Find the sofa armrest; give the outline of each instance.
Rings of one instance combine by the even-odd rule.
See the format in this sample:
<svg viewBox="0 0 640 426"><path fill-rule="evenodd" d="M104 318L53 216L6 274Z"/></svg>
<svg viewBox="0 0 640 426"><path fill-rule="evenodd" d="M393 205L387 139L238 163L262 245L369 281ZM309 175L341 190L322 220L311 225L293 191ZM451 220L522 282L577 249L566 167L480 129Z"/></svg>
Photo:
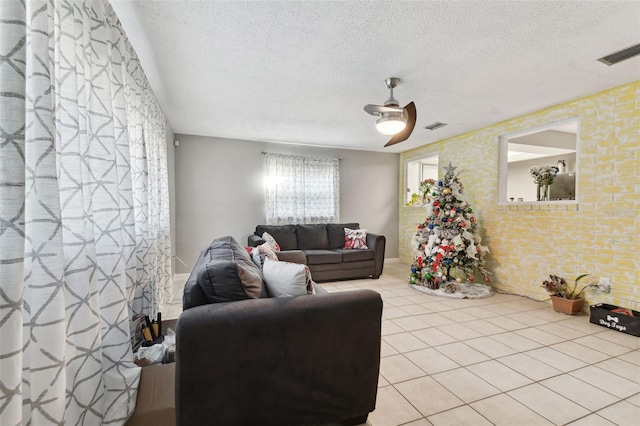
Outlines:
<svg viewBox="0 0 640 426"><path fill-rule="evenodd" d="M262 237L253 234L249 236L247 240L248 242L248 246L252 247L256 247L266 242Z"/></svg>
<svg viewBox="0 0 640 426"><path fill-rule="evenodd" d="M184 311L179 318L176 329L176 416L178 425L244 425L323 424L366 415L375 409L380 358L382 300L378 294L371 289L309 296L256 299L199 306Z"/></svg>
<svg viewBox="0 0 640 426"><path fill-rule="evenodd" d="M303 251L299 250L290 250L286 251L282 251L276 252L279 261L292 262L290 263L306 264L306 257Z"/></svg>
<svg viewBox="0 0 640 426"><path fill-rule="evenodd" d="M379 278L383 271L386 240L385 236L375 234L367 233L367 246L375 251L375 261L376 265L375 268L376 272L373 278Z"/></svg>

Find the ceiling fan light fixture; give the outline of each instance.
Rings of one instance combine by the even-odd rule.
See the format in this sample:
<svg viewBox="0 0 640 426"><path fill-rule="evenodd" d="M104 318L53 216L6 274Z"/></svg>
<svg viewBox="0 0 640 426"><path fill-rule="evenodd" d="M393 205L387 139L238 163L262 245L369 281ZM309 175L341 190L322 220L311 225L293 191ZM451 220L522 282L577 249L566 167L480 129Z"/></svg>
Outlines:
<svg viewBox="0 0 640 426"><path fill-rule="evenodd" d="M402 116L396 115L390 116L383 116L376 121L376 129L381 133L387 135L394 135L398 133L403 130L406 126L406 118Z"/></svg>

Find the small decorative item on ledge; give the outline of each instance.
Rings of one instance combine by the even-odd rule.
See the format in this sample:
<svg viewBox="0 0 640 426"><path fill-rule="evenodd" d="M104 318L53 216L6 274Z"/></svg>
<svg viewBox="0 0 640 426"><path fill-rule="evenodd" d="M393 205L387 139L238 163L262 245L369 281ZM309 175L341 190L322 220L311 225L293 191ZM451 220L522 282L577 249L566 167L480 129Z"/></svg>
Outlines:
<svg viewBox="0 0 640 426"><path fill-rule="evenodd" d="M553 182L555 177L558 172L558 167L554 166L534 166L529 169L529 171L534 180L534 182L537 186L537 201L549 201L549 187Z"/></svg>
<svg viewBox="0 0 640 426"><path fill-rule="evenodd" d="M419 189L422 194L422 200L423 204L428 204L431 200L432 192L436 182L434 179L426 179L420 183Z"/></svg>
<svg viewBox="0 0 640 426"><path fill-rule="evenodd" d="M593 284L585 285L580 291L576 293L579 281L590 274L584 274L577 277L574 281L573 289L570 290L565 279L555 275L549 275L549 279L542 282L541 286L551 294L552 304L554 311L570 315L575 315L581 313L584 303L584 298L580 297L584 290L588 288L597 288L597 285Z"/></svg>
<svg viewBox="0 0 640 426"><path fill-rule="evenodd" d="M549 199L549 185L546 185L538 183L537 186L537 201L548 201Z"/></svg>

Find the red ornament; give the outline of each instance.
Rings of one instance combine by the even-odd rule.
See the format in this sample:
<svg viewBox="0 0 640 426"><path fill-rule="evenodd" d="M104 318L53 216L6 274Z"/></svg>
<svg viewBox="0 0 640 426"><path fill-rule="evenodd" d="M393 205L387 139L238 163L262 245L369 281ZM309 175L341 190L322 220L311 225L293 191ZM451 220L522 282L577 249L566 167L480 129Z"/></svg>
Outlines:
<svg viewBox="0 0 640 426"><path fill-rule="evenodd" d="M483 278L484 282L489 282L490 280L488 276L484 276Z"/></svg>
<svg viewBox="0 0 640 426"><path fill-rule="evenodd" d="M438 252L435 260L433 263L433 271L436 272L437 272L438 267L440 264L442 257L442 253Z"/></svg>
<svg viewBox="0 0 640 426"><path fill-rule="evenodd" d="M417 266L421 269L423 264L422 257L418 257L417 260Z"/></svg>
<svg viewBox="0 0 640 426"><path fill-rule="evenodd" d="M422 225L418 225L418 229L422 229L425 227Z"/></svg>
<svg viewBox="0 0 640 426"><path fill-rule="evenodd" d="M461 221L459 225L461 226L459 227L465 227L466 225L464 221Z"/></svg>
<svg viewBox="0 0 640 426"><path fill-rule="evenodd" d="M471 282L473 282L475 280L475 276L473 275L469 275L468 277L468 281Z"/></svg>
<svg viewBox="0 0 640 426"><path fill-rule="evenodd" d="M474 223L476 222L475 216L474 218L473 215L470 219L471 222Z"/></svg>

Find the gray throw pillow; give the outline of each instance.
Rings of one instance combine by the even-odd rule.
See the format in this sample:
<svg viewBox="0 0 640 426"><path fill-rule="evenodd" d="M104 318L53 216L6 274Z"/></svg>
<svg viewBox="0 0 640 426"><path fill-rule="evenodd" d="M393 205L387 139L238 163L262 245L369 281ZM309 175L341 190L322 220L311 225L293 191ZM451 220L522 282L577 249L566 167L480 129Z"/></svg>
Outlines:
<svg viewBox="0 0 640 426"><path fill-rule="evenodd" d="M309 269L306 265L279 261L274 261L266 257L263 268L263 274L265 283L269 293L272 297L283 297L314 294L313 283Z"/></svg>

